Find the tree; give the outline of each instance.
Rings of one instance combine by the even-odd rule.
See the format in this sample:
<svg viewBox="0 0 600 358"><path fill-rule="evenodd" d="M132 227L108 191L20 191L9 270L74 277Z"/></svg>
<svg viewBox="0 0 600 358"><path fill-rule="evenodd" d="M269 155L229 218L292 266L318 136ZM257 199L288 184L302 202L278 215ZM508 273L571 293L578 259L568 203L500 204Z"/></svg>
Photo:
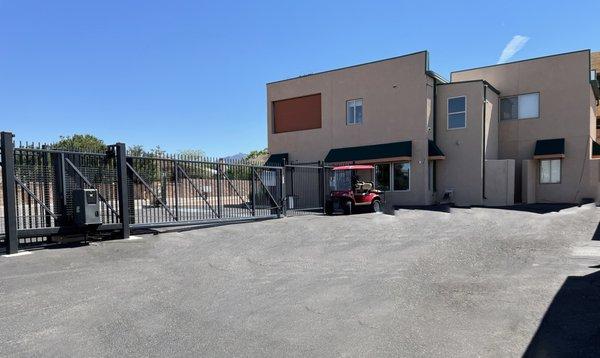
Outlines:
<svg viewBox="0 0 600 358"><path fill-rule="evenodd" d="M72 136L60 136L60 140L52 145L53 148L58 149L73 151L96 152L102 152L106 151L106 145L104 141L92 135L88 134L75 134Z"/></svg>
<svg viewBox="0 0 600 358"><path fill-rule="evenodd" d="M140 157L145 155L146 153L142 145L135 145L128 147L128 155L136 157Z"/></svg>
<svg viewBox="0 0 600 358"><path fill-rule="evenodd" d="M198 149L186 149L179 151L179 155L183 158L188 158L194 160L200 160L203 156L204 158L205 154L202 150Z"/></svg>
<svg viewBox="0 0 600 358"><path fill-rule="evenodd" d="M245 159L248 160L258 160L263 158L264 157L268 156L269 153L267 148L265 148L261 150L254 150L249 153L246 157Z"/></svg>

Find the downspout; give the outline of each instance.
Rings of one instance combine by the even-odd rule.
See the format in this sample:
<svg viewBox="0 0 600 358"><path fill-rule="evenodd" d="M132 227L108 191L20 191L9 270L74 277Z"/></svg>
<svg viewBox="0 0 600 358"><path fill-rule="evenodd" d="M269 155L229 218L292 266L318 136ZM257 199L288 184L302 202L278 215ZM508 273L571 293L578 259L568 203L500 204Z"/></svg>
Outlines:
<svg viewBox="0 0 600 358"><path fill-rule="evenodd" d="M484 82L483 101L483 109L482 132L482 197L484 200L487 199L485 192L486 187L485 182L486 177L485 162L485 156L486 152L485 148L486 142L486 120L487 98L487 90L488 86Z"/></svg>
<svg viewBox="0 0 600 358"><path fill-rule="evenodd" d="M436 135L437 110L437 88L438 80L435 78L433 78L433 90L432 109L433 113L432 114L432 122L433 142L436 143L437 136ZM437 192L437 162L435 159L433 162L433 171L432 186L432 190L434 193Z"/></svg>

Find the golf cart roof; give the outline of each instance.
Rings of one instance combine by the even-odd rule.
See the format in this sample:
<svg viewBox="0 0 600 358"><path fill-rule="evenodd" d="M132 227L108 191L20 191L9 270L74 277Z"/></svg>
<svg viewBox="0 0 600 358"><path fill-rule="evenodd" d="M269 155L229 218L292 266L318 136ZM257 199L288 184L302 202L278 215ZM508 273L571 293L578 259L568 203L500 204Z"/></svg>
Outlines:
<svg viewBox="0 0 600 358"><path fill-rule="evenodd" d="M370 170L374 168L374 166L370 165L347 165L343 166L338 166L333 168L332 170Z"/></svg>

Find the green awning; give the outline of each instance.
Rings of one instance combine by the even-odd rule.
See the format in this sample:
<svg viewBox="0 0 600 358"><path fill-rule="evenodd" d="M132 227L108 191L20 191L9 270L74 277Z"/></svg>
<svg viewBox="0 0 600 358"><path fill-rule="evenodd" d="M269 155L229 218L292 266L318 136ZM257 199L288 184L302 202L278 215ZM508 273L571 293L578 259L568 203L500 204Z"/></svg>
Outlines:
<svg viewBox="0 0 600 358"><path fill-rule="evenodd" d="M592 156L596 158L600 158L600 143L599 145L596 141L592 141Z"/></svg>
<svg viewBox="0 0 600 358"><path fill-rule="evenodd" d="M282 166L286 163L288 162L288 153L280 153L278 154L271 154L267 160L265 165L270 166Z"/></svg>
<svg viewBox="0 0 600 358"><path fill-rule="evenodd" d="M537 140L534 153L534 159L555 158L563 158L565 155L565 142L564 138L559 138L555 139Z"/></svg>
<svg viewBox="0 0 600 358"><path fill-rule="evenodd" d="M428 140L428 155L429 159L435 160L436 159L445 159L445 155L444 154L438 146L432 140Z"/></svg>
<svg viewBox="0 0 600 358"><path fill-rule="evenodd" d="M382 144L362 146L331 149L325 158L325 162L331 163L344 162L360 161L393 158L402 158L409 159L412 155L412 141L405 141L401 142L398 142Z"/></svg>

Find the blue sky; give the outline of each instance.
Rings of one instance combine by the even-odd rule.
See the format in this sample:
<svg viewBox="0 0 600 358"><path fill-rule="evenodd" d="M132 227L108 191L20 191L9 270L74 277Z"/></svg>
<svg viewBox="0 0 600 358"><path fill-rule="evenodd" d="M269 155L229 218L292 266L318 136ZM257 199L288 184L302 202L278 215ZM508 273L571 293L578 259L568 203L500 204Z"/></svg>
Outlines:
<svg viewBox="0 0 600 358"><path fill-rule="evenodd" d="M446 76L453 70L497 63L511 39L503 60L510 61L588 48L600 51L600 31L597 26L600 2L596 0L576 1L502 1L495 2L353 1L191 1L105 0L101 1L61 0L46 1L0 0L0 129L14 131L18 140L53 141L63 134L92 133L110 143L121 141L151 148L158 144L170 152L186 149L201 149L214 157L266 147L266 122L265 83L299 75L425 50L430 50L430 68Z"/></svg>

